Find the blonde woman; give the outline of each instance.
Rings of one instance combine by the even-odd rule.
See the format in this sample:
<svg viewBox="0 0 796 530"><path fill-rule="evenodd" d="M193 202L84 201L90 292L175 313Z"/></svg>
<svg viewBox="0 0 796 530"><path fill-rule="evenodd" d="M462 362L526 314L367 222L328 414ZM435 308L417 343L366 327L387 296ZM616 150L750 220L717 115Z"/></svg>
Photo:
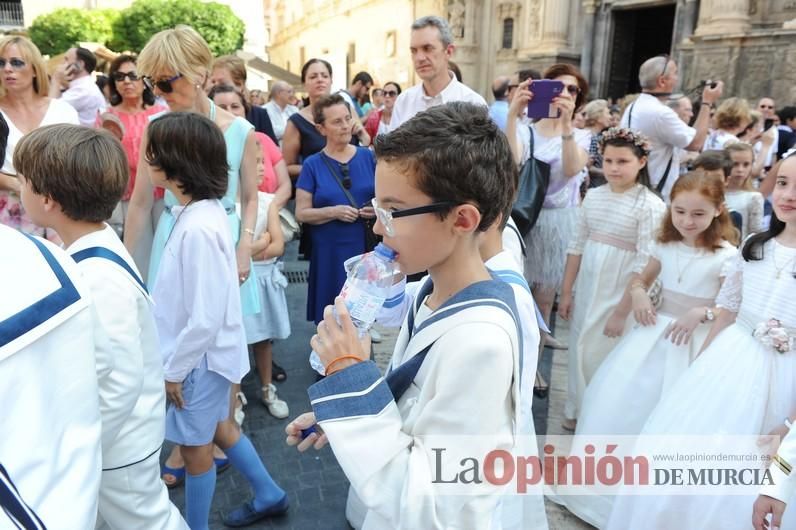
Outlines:
<svg viewBox="0 0 796 530"><path fill-rule="evenodd" d="M715 129L711 130L704 144L702 151L724 149L729 143L739 142L738 135L742 133L751 122L752 120L748 103L745 99L735 97L731 97L722 102L718 107L713 118L715 125Z"/></svg>
<svg viewBox="0 0 796 530"><path fill-rule="evenodd" d="M43 59L39 50L30 40L21 36L11 36L0 39L0 68L2 72L0 79L0 111L8 126L9 133L0 176L0 223L25 232L47 237L53 241L60 242L56 234L34 225L24 211L19 195L20 185L12 160L16 145L22 136L42 126L59 123L79 124L77 112L68 103L48 97L49 83Z"/></svg>
<svg viewBox="0 0 796 530"><path fill-rule="evenodd" d="M138 67L148 87L165 100L171 111L196 112L210 119L222 130L226 144L229 172L228 189L221 201L226 210L233 241L235 245L243 314L256 314L260 309L255 282L250 279L252 237L257 213L257 148L252 125L244 119L233 115L217 107L206 95L203 88L208 78L213 59L212 53L203 38L192 27L181 25L175 28L158 32L145 46L138 58ZM227 516L225 522L238 527L271 515L284 512L287 508L287 499L282 490L274 483L247 437L241 433L236 423L231 418L219 424L214 440L226 453L232 465L242 472L254 489L255 498ZM167 485L176 485L183 477L186 481L186 517L188 521L207 520L216 472L216 464L207 468L167 468L174 480ZM149 165L144 161L149 133L145 133L140 152L142 157L129 207L126 224L125 245L132 250L139 244L146 219L152 207L152 185ZM171 209L178 205L176 198L168 191L164 199L166 207L158 222L148 266L150 285L157 281L157 271L164 246L178 219ZM178 455L173 452L166 464L179 465ZM237 216L234 205L238 196L241 204L241 219ZM183 453L200 449L185 445L181 447Z"/></svg>

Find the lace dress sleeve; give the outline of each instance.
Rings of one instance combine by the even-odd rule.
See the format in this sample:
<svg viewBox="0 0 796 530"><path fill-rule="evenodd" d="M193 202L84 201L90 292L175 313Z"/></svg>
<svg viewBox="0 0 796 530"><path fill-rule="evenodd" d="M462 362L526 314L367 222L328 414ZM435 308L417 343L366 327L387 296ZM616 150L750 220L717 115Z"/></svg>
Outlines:
<svg viewBox="0 0 796 530"><path fill-rule="evenodd" d="M725 262L719 275L724 278L722 286L716 298L716 306L730 311L737 314L741 305L743 281L742 283L743 259L739 250L737 254Z"/></svg>

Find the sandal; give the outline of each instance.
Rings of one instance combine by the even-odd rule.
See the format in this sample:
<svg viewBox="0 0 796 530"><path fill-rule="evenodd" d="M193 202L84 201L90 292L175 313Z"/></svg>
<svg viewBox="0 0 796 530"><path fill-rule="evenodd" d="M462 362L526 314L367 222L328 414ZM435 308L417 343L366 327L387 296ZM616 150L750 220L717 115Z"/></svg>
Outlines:
<svg viewBox="0 0 796 530"><path fill-rule="evenodd" d="M282 382L286 380L287 376L285 369L277 364L272 360L272 377L273 381L278 382Z"/></svg>
<svg viewBox="0 0 796 530"><path fill-rule="evenodd" d="M241 427L245 417L244 408L248 403L246 396L241 392L236 393L236 398L239 404L235 408L234 414L233 416L236 423Z"/></svg>
<svg viewBox="0 0 796 530"><path fill-rule="evenodd" d="M165 463L161 465L161 478L168 489L173 489L179 487L185 480L185 476L186 472L185 467L176 468L168 467ZM165 478L168 474L174 477L174 481L169 481Z"/></svg>
<svg viewBox="0 0 796 530"><path fill-rule="evenodd" d="M549 393L549 384L546 383L543 378L538 369L536 372L534 388L533 389L533 395L541 399L545 399Z"/></svg>

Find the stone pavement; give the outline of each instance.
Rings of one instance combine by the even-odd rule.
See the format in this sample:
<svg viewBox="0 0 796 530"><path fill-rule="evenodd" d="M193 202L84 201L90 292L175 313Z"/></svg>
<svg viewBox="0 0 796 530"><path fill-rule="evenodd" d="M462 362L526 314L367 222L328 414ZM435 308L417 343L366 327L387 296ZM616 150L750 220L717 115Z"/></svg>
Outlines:
<svg viewBox="0 0 796 530"><path fill-rule="evenodd" d="M288 373L287 381L277 384L278 395L290 405L289 419L278 420L269 415L259 400L259 386L252 372L243 380L243 390L249 402L243 427L277 483L288 492L291 505L287 516L263 521L248 528L256 529L323 530L349 530L344 514L348 483L328 446L319 452L312 450L302 454L285 444L284 428L290 419L310 409L306 390L315 380L315 374L308 365L309 341L315 326L305 320L307 284L295 282L302 279L309 264L296 260L296 242L288 245L285 261L286 273L291 280L287 292L292 331L291 337L274 345L275 359ZM563 434L560 426L566 390L566 352L546 349L543 357L542 372L551 385L550 396L544 400L534 399L534 414L537 433ZM227 528L221 523L222 514L248 500L252 495L243 476L232 468L218 476L214 500L211 511L211 530ZM591 528L560 507L546 500L550 530L578 530ZM386 367L398 331L379 328L383 336L383 342L374 346L374 356L379 366ZM171 498L182 511L184 506L184 486L171 491ZM556 334L565 341L567 336L566 327L559 326ZM165 447L162 460L170 448Z"/></svg>

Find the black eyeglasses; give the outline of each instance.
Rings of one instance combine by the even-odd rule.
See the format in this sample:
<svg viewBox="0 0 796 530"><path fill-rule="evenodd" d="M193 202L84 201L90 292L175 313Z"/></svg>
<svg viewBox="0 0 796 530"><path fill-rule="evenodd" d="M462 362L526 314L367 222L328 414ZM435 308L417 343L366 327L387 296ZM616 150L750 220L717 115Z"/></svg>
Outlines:
<svg viewBox="0 0 796 530"><path fill-rule="evenodd" d="M173 92L173 82L181 78L183 74L176 74L175 76L154 81L151 77L143 77L143 81L145 85L150 91L154 91L155 87L159 89L163 94L168 94Z"/></svg>
<svg viewBox="0 0 796 530"><path fill-rule="evenodd" d="M8 62L5 58L0 58L0 68L5 68L6 64L10 64L11 68L15 70L19 70L25 67L27 63L23 60L18 58L11 58Z"/></svg>
<svg viewBox="0 0 796 530"><path fill-rule="evenodd" d="M399 94L398 93L397 91L385 90L383 92L383 96L386 97L395 97Z"/></svg>
<svg viewBox="0 0 796 530"><path fill-rule="evenodd" d="M349 167L348 163L343 163L339 165L343 176L342 183L343 187L347 190L351 189L352 183L349 172Z"/></svg>
<svg viewBox="0 0 796 530"><path fill-rule="evenodd" d="M138 81L139 77L135 71L125 72L117 71L112 75L112 79L117 82L123 82L127 78L132 82Z"/></svg>

